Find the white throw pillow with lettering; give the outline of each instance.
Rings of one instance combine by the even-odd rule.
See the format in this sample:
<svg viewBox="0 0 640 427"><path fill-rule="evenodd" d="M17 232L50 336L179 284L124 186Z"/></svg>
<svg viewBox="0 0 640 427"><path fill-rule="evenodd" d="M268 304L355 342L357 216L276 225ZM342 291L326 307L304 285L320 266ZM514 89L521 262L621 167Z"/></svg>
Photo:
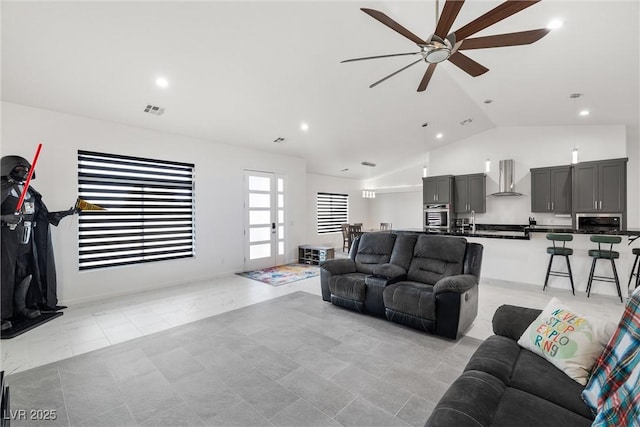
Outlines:
<svg viewBox="0 0 640 427"><path fill-rule="evenodd" d="M543 357L563 371L570 377L582 385L586 385L596 360L602 353L604 348L615 331L616 325L611 322L604 321L580 314L562 303L554 296L542 312L531 324L518 340L518 345Z"/></svg>

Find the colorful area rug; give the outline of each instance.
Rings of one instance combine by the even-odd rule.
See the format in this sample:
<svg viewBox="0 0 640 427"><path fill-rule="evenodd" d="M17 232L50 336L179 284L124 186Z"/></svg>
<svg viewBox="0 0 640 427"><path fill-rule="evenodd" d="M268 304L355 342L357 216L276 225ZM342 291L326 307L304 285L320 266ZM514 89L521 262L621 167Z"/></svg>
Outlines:
<svg viewBox="0 0 640 427"><path fill-rule="evenodd" d="M318 266L314 266L301 264L291 264L287 265L277 266L264 269L239 273L236 274L274 286L279 286L293 282L315 277L319 275L320 269Z"/></svg>

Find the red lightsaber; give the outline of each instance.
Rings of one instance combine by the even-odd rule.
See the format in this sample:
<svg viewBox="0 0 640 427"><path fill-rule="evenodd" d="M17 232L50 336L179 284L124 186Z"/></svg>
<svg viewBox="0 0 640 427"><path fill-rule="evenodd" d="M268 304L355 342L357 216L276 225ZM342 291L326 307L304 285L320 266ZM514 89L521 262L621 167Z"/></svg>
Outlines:
<svg viewBox="0 0 640 427"><path fill-rule="evenodd" d="M29 169L27 177L25 182L24 187L19 198L15 211L18 212L21 210L30 182L32 178L39 155L42 147L42 143L39 143L33 160Z"/></svg>

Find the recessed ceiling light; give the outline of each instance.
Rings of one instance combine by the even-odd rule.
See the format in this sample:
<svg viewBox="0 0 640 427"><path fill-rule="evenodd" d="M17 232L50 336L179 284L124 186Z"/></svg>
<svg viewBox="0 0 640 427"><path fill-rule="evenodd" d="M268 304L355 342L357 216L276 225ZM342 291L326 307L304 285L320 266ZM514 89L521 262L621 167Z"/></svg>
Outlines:
<svg viewBox="0 0 640 427"><path fill-rule="evenodd" d="M579 113L580 116L588 116L590 114L589 110L581 110Z"/></svg>
<svg viewBox="0 0 640 427"><path fill-rule="evenodd" d="M436 138L439 139L440 139L444 136L443 135L442 133L438 133L437 135L436 133Z"/></svg>
<svg viewBox="0 0 640 427"><path fill-rule="evenodd" d="M300 125L300 129L305 132L309 130L309 126L306 122L302 122Z"/></svg>
<svg viewBox="0 0 640 427"><path fill-rule="evenodd" d="M164 88L168 87L168 83L169 84L167 79L163 77L160 77L156 79L156 85L159 87Z"/></svg>
<svg viewBox="0 0 640 427"><path fill-rule="evenodd" d="M554 19L548 23L547 28L551 30L561 28L563 25L563 21L562 21L559 19Z"/></svg>

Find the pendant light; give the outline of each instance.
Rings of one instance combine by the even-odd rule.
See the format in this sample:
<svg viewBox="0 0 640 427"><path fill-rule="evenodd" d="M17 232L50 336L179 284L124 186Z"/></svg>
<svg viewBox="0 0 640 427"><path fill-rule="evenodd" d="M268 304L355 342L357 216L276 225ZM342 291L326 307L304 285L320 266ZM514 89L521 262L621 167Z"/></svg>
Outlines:
<svg viewBox="0 0 640 427"><path fill-rule="evenodd" d="M577 99L584 95L580 93L573 93L569 95L569 99L573 99L574 115L574 120L577 121L578 114L577 105ZM574 145L574 146L571 152L571 164L577 164L579 161L578 157L579 155L578 145ZM574 141L578 140L577 139L576 134L576 130L574 128Z"/></svg>
<svg viewBox="0 0 640 427"><path fill-rule="evenodd" d="M426 132L425 130L423 141L423 146L425 159L424 160L422 171L422 178L426 178L428 174L428 158L427 141L427 137ZM422 128L426 128L428 126L428 122L426 122L421 125Z"/></svg>
<svg viewBox="0 0 640 427"><path fill-rule="evenodd" d="M494 101L490 99L487 99L482 102L485 104L485 114L490 121L489 116L489 105ZM491 161L489 157L487 157L485 161L485 173L489 173L491 170Z"/></svg>
<svg viewBox="0 0 640 427"><path fill-rule="evenodd" d="M374 190L366 189L366 188L362 190L362 198L372 199L376 197L376 194ZM371 167L375 167L376 165L377 164L370 162L364 161L360 163L364 166ZM367 179L369 179L370 175L369 171L367 171Z"/></svg>

